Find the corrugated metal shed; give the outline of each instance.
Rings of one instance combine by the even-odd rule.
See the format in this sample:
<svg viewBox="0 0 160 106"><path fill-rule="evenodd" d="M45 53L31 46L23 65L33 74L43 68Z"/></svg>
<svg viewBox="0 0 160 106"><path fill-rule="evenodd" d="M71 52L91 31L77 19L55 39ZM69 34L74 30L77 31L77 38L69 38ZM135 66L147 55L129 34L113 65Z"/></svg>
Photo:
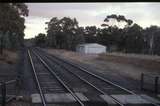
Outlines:
<svg viewBox="0 0 160 106"><path fill-rule="evenodd" d="M76 51L80 53L93 54L106 53L106 46L101 45L97 43L85 43L87 44L82 44L78 45L77 44Z"/></svg>

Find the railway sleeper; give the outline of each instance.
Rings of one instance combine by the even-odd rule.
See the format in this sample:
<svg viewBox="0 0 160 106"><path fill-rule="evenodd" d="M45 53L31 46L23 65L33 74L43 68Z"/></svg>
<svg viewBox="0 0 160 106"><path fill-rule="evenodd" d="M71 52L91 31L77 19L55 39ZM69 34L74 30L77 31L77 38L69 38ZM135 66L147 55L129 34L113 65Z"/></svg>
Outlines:
<svg viewBox="0 0 160 106"><path fill-rule="evenodd" d="M122 103L126 106L152 106L154 105L150 102L153 102L159 104L160 104L160 101L156 99L146 95L141 95L143 94L139 95L129 95L131 94L128 95L124 94L126 95L122 94L124 95L117 94L119 95L115 94L117 95L110 95ZM104 99L109 105L110 106L114 105L112 104L117 104L107 95L100 95L100 97ZM148 101L149 100L151 101Z"/></svg>
<svg viewBox="0 0 160 106"><path fill-rule="evenodd" d="M146 95L128 95L124 94L122 95L118 94L120 95L110 95L119 101L125 105L123 106L153 106L150 101L146 100L149 99L153 102L160 104L160 102L158 100ZM73 96L69 93L56 93L52 94L44 94L47 104L48 104L55 106L78 106L77 103L77 102ZM118 106L118 104L114 101L113 100L110 96L106 95L100 95L98 96L104 100L105 101L90 101L86 96L81 93L75 93L82 102L87 106L106 106L106 101L108 105L109 106ZM40 95L38 94L32 94L31 97L32 99L32 103L36 105L36 104L40 104L41 102ZM141 96L145 97L143 98L139 97ZM147 99L144 99L145 98Z"/></svg>

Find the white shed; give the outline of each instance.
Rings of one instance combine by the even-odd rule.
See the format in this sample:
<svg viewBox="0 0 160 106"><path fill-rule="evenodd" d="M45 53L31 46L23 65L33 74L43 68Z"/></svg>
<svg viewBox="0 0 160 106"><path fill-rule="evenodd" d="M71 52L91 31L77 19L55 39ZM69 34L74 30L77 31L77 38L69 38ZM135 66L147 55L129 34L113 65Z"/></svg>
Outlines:
<svg viewBox="0 0 160 106"><path fill-rule="evenodd" d="M76 51L80 53L93 54L106 53L106 47L102 45L95 43L88 43L86 44L81 44L77 45L76 50Z"/></svg>

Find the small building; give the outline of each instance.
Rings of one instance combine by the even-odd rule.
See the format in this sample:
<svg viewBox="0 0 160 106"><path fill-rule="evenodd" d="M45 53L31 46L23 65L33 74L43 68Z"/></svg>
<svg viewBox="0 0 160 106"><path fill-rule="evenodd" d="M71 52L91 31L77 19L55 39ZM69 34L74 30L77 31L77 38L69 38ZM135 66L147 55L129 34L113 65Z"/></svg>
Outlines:
<svg viewBox="0 0 160 106"><path fill-rule="evenodd" d="M81 44L77 45L76 50L77 52L82 53L89 54L93 54L106 53L106 46L101 45L96 43L89 43L85 44Z"/></svg>

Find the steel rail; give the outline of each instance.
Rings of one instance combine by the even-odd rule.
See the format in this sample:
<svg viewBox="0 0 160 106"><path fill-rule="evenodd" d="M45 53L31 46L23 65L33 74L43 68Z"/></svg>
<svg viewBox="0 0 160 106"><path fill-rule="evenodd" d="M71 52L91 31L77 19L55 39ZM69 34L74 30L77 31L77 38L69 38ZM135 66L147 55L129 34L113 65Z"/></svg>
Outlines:
<svg viewBox="0 0 160 106"><path fill-rule="evenodd" d="M113 83L113 82L103 78L103 77L100 76L90 72L80 66L76 65L76 66L72 63L68 62L69 65L70 63L73 67L77 68L76 67L85 72L96 77L97 78L107 83L111 83L110 84L115 86L133 95L135 95L147 100L150 102L152 102L150 103L156 106L160 106L160 105L156 103L152 103L154 102L140 95L138 95L132 91L120 86L120 85ZM59 60L61 60L60 58ZM66 61L65 63L67 63ZM58 58L57 57L57 59L58 59ZM62 59L62 61L63 61L63 60ZM64 61L65 61L65 60L64 59Z"/></svg>
<svg viewBox="0 0 160 106"><path fill-rule="evenodd" d="M151 100L140 95L138 95L132 91L125 88L111 81L100 76L88 71L83 67L78 65L75 63L73 63L65 59L65 60L54 55L50 55L49 53L49 55L61 61L65 62L65 63L70 65L81 70L82 71L87 73L99 79L100 79L100 80L115 86L116 87L117 87L133 95L135 95L147 100L153 105L156 106L160 106L159 104L154 102ZM45 53L46 53L46 52L40 49L36 48L37 50L42 51Z"/></svg>
<svg viewBox="0 0 160 106"><path fill-rule="evenodd" d="M80 98L76 96L78 95L75 95L73 91L63 82L65 81L62 81L60 77L57 76L57 75L47 64L40 56L33 51L32 51L44 65L52 75L54 75L59 82L68 90L71 94L78 102L81 106L85 106L83 102L79 99Z"/></svg>
<svg viewBox="0 0 160 106"><path fill-rule="evenodd" d="M68 72L69 72L80 79L81 80L95 89L99 92L104 95L107 95L112 98L114 102L115 102L121 106L124 106L124 104L119 101L115 98L109 95L105 92L98 88L94 85L85 79L78 75L69 70L67 69L69 68L64 67L66 66L61 65L57 62L53 60L53 59L48 57L45 55L43 55L47 58L45 59L49 59L58 65L62 68L66 70ZM40 55L40 54L39 53L39 55Z"/></svg>
<svg viewBox="0 0 160 106"><path fill-rule="evenodd" d="M47 106L46 103L44 95L42 91L42 89L37 75L34 65L31 55L29 50L28 49L28 53L31 65L33 70L34 76L35 77L38 88L42 102L43 106Z"/></svg>

